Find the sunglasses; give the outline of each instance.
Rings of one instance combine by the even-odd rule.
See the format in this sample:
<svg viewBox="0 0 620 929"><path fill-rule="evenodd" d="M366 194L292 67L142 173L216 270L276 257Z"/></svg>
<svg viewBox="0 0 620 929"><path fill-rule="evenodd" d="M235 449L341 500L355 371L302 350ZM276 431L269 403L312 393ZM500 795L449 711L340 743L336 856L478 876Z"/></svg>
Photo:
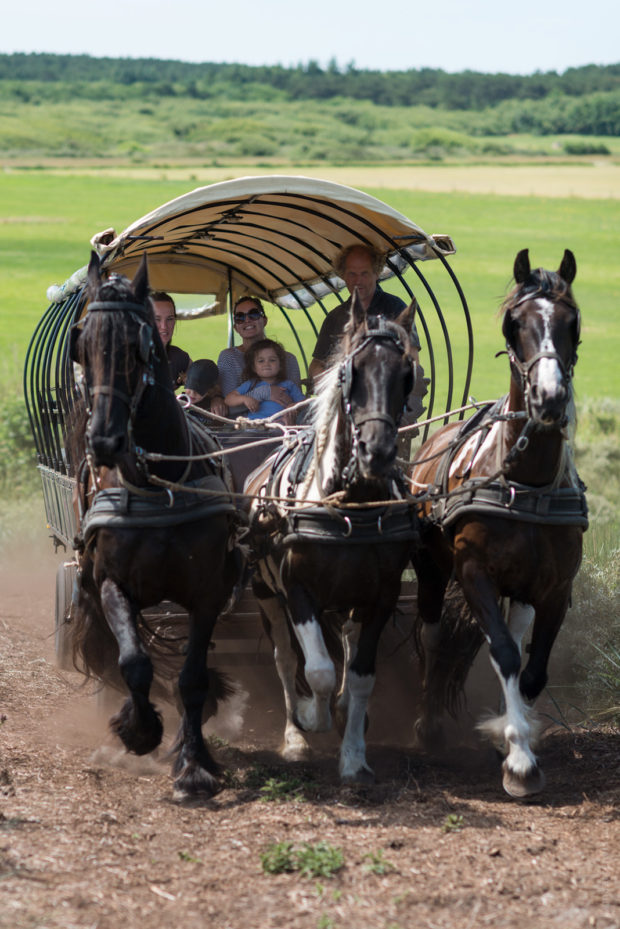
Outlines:
<svg viewBox="0 0 620 929"><path fill-rule="evenodd" d="M235 312L233 318L235 324L239 324L245 322L246 319L251 320L257 320L263 318L264 314L258 309L253 309L246 313L240 312Z"/></svg>

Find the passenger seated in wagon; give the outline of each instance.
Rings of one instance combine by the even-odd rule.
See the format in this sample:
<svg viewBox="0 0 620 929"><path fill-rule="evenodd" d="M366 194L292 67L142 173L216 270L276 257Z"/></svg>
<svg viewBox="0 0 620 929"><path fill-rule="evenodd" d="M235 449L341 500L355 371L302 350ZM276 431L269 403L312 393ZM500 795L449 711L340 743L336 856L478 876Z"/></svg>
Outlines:
<svg viewBox="0 0 620 929"><path fill-rule="evenodd" d="M218 357L221 393L225 398L242 383L247 352L253 343L265 338L264 330L268 320L260 299L253 296L245 295L236 301L233 312L233 322L236 333L241 337L241 344L223 350ZM280 404L284 407L294 402L287 390L278 384L263 384L256 395L258 400L270 400ZM283 379L291 381L301 389L301 376L298 361L291 352L285 351L285 365ZM245 411L247 407L243 404L229 408L229 416L236 416Z"/></svg>
<svg viewBox="0 0 620 929"><path fill-rule="evenodd" d="M288 407L305 399L300 387L290 379L285 378L284 373L286 369L286 354L283 347L278 342L268 339L262 339L253 343L246 351L242 383L235 389L226 395L225 401L228 407L237 407L243 404L248 410L248 418L253 419L265 418L280 412ZM284 396L291 397L290 401L284 403L271 399L260 399L265 387L271 388L275 386L281 388ZM284 423L293 424L295 420L295 414L291 413L281 419Z"/></svg>
<svg viewBox="0 0 620 929"><path fill-rule="evenodd" d="M213 408L214 401L220 401L217 406L226 408L222 402L218 369L216 363L209 359L200 359L190 364L187 372L183 393L190 399L190 404L206 411L216 412Z"/></svg>
<svg viewBox="0 0 620 929"><path fill-rule="evenodd" d="M157 291L150 294L157 329L165 349L172 379L175 389L184 383L186 373L191 363L189 354L172 343L172 338L176 323L176 306L172 296L162 291Z"/></svg>
<svg viewBox="0 0 620 929"><path fill-rule="evenodd" d="M328 313L322 324L309 368L309 377L313 382L326 371L339 344L349 317L352 293L357 289L363 308L369 313L395 320L407 305L400 297L382 290L378 281L385 264L385 255L371 245L354 244L341 249L333 269L344 281L349 292L349 298ZM421 398L428 392L419 359L420 343L415 323L412 328L413 355L417 369L414 388L409 398L406 413L406 422L415 422L424 410Z"/></svg>

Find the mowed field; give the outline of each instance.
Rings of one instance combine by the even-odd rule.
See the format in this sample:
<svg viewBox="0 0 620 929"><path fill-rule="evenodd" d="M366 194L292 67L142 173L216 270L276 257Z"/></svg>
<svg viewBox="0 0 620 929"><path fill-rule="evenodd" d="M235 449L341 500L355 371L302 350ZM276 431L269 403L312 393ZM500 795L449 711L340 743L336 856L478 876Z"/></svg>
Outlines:
<svg viewBox="0 0 620 929"><path fill-rule="evenodd" d="M533 266L557 267L566 246L575 252L578 268L575 292L583 313L582 344L576 382L579 395L588 398L620 396L620 263L620 167L611 163L585 162L542 166L528 164L455 166L278 168L243 165L216 168L187 165L153 168L117 165L55 164L35 170L6 169L0 177L0 271L3 325L0 330L0 380L3 390L18 385L28 340L47 305L46 290L51 283L61 283L88 260L90 237L110 225L118 231L155 207L198 186L248 174L283 173L317 176L364 189L407 215L429 233L449 233L454 239L458 253L449 260L462 286L472 314L476 348L472 392L479 400L498 395L507 387L506 360L493 358L503 346L496 312L510 282L515 253L529 247ZM176 340L195 357L213 357L226 342L226 320L221 318L180 325ZM429 262L423 267L454 331L457 366L464 361L461 310L444 269ZM286 325L275 309L271 314L270 332L295 349ZM299 323L305 350L311 354L314 338L309 323Z"/></svg>

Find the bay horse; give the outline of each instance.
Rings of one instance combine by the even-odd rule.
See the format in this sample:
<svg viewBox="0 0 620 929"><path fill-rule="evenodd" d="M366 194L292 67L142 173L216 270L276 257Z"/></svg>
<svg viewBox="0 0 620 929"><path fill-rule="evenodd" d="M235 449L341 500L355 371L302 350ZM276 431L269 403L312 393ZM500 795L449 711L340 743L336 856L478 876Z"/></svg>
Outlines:
<svg viewBox="0 0 620 929"><path fill-rule="evenodd" d="M416 530L415 511L405 499L403 476L395 464L398 424L413 384L414 361L409 336L414 309L405 309L396 322L366 313L355 293L339 354L319 382L308 429L299 431L296 447L273 456L247 478L244 492L255 497L250 509L250 544L257 560L253 584L274 649L275 664L284 690L286 717L283 754L288 760L302 759L309 749L302 731L328 731L332 723L331 703L336 685L336 667L343 660L342 629L346 632L345 676L335 709L342 737L339 767L342 782L364 782L375 778L366 760L365 727L367 704L374 685L377 646L382 632L398 601L401 577ZM298 658L302 656L306 695L302 695L296 685ZM360 630L357 643L350 629Z"/></svg>
<svg viewBox="0 0 620 929"><path fill-rule="evenodd" d="M83 322L72 329L71 355L83 370L88 417L84 438L89 475L97 490L83 517L78 600L75 620L74 653L85 671L107 680L113 658L130 694L110 725L128 750L139 755L153 751L162 740L162 718L149 699L153 676L149 641L141 611L166 599L181 604L189 613L188 642L177 684L183 712L174 752L175 795L180 798L193 795L211 796L218 790L218 767L202 737L203 706L216 677L207 668L207 652L215 622L229 599L241 567L234 542L236 515L225 473L207 455L220 447L210 433L182 408L174 393L165 351L158 333L148 292L148 274L145 258L132 281L118 274L103 278L98 256L93 251L88 269L89 303ZM162 462L151 463L151 454L163 456Z"/></svg>
<svg viewBox="0 0 620 929"><path fill-rule="evenodd" d="M530 268L528 249L518 252L514 265L515 285L502 305L502 328L511 371L509 393L495 404L480 410L470 420L441 427L419 450L410 467L412 490L421 494L421 545L414 550L413 559L418 578L419 640L424 671L422 712L416 726L420 741L429 745L440 736L440 717L445 706L453 708L483 637L489 642L491 663L501 683L506 712L480 725L503 753L503 789L519 798L542 790L545 780L533 750L538 729L532 705L547 683L547 660L569 605L573 580L579 568L587 516L584 489L576 474L569 441L575 422L572 380L580 336L580 313L570 288L577 272L574 254L566 249L558 272ZM467 610L442 609L449 579L455 578ZM522 640L534 620L528 658L522 670Z"/></svg>

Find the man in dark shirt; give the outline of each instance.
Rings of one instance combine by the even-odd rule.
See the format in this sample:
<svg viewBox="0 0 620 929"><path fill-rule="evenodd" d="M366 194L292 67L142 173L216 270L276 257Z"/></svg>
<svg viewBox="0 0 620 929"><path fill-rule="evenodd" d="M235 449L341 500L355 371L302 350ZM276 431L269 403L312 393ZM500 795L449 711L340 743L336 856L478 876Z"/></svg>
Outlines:
<svg viewBox="0 0 620 929"><path fill-rule="evenodd" d="M350 314L351 297L356 288L363 307L368 313L383 316L389 319L396 319L407 305L397 296L383 291L377 282L385 263L384 256L377 250L370 246L356 244L342 250L334 267L337 274L344 280L350 295L348 299L327 314L320 330L309 368L309 377L313 382L329 368L330 358L338 347ZM412 353L415 363L415 383L407 403L404 422L411 424L417 421L424 409L422 398L427 392L428 381L419 362L419 337L414 323L410 334L413 348Z"/></svg>
<svg viewBox="0 0 620 929"><path fill-rule="evenodd" d="M352 245L342 251L335 265L335 270L344 280L350 295L357 289L362 305L368 313L384 316L390 319L396 319L406 305L403 300L394 295L383 291L378 284L378 279L384 265L384 256L372 247L363 245ZM309 370L309 375L313 380L327 369L330 357L337 348L350 315L351 295L348 300L328 313L324 320L317 340ZM419 339L414 324L411 335L414 348L414 360L418 362Z"/></svg>

